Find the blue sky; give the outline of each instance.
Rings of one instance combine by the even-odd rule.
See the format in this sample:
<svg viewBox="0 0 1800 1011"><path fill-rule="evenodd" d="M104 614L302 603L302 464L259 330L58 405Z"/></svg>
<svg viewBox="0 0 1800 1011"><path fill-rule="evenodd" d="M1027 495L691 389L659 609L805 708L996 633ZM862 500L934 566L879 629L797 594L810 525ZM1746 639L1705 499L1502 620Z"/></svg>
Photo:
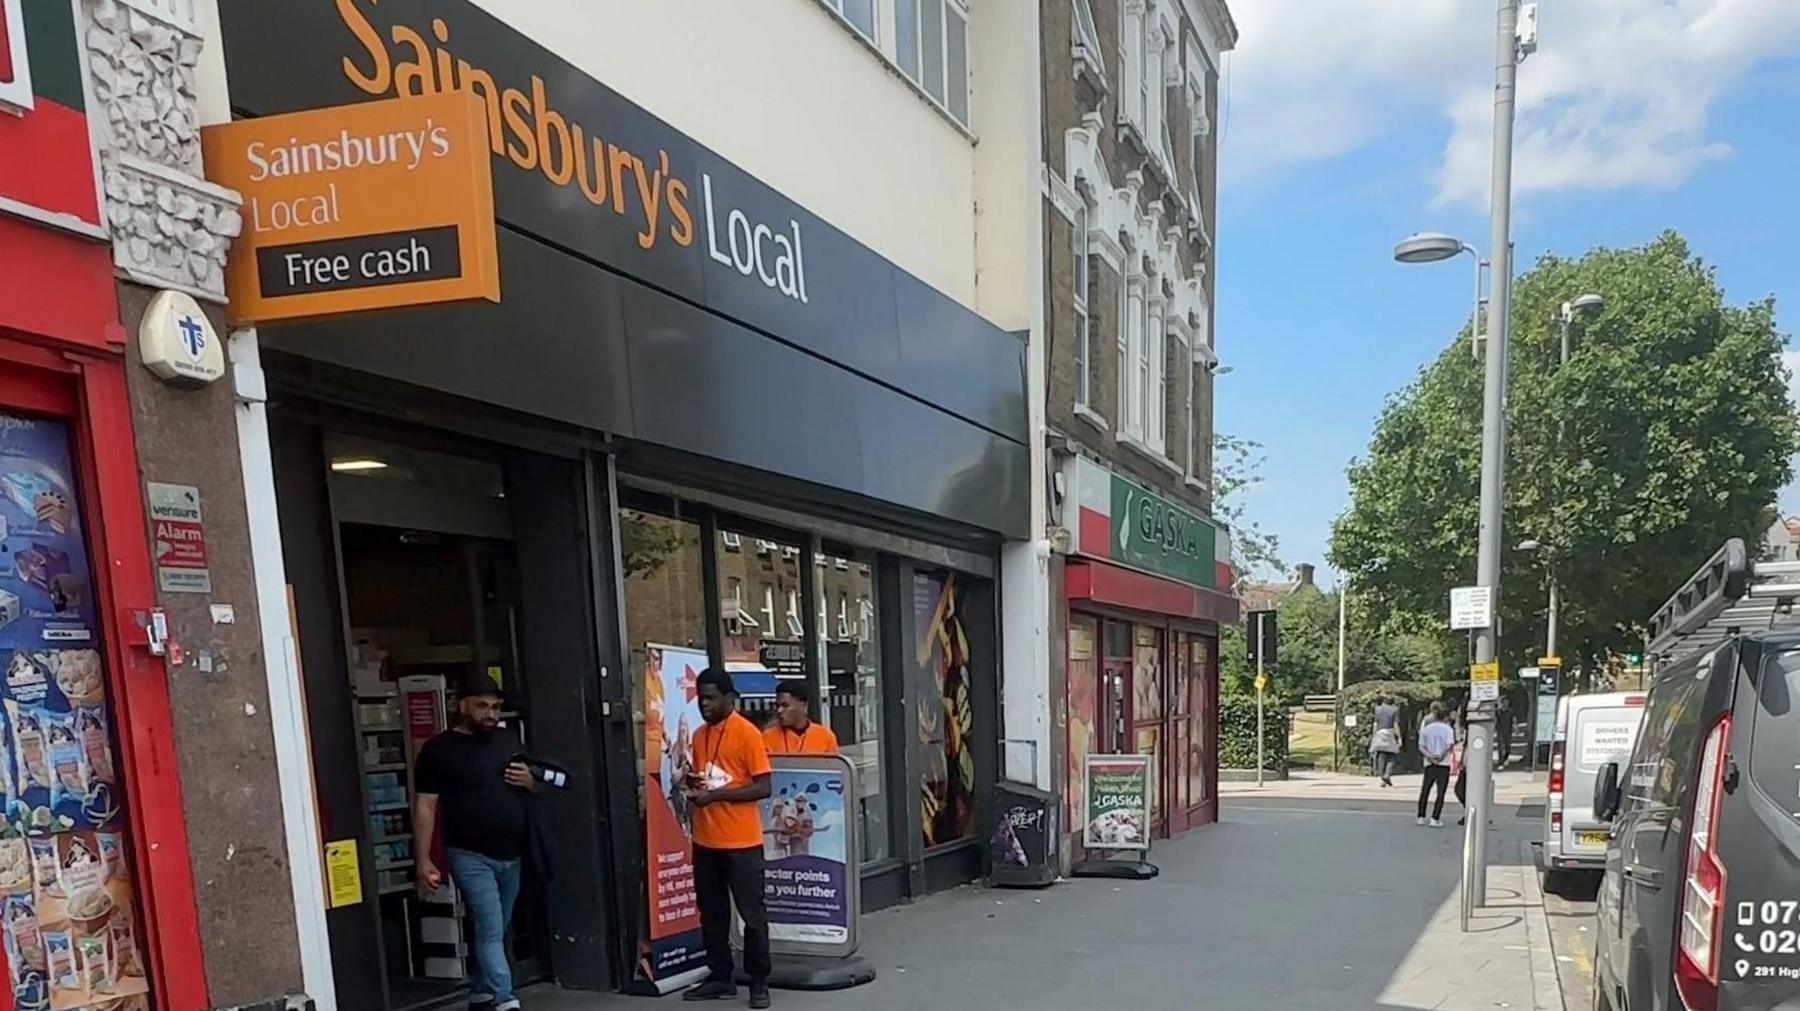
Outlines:
<svg viewBox="0 0 1800 1011"><path fill-rule="evenodd" d="M1485 249L1490 241L1485 189L1491 109L1492 4L1484 0L1420 0L1404 26L1387 23L1388 0L1250 0L1233 6L1244 35L1222 87L1217 348L1232 372L1217 381L1217 428L1265 445L1264 482L1245 499L1252 519L1280 537L1283 561L1324 563L1331 521L1349 502L1345 464L1363 453L1383 400L1411 379L1466 321L1472 297L1472 265L1466 257L1430 266L1401 266L1390 259L1393 242L1416 230L1446 231ZM1545 251L1573 256L1594 245L1635 246L1673 227L1712 265L1733 304L1775 295L1780 326L1791 333L1800 319L1800 136L1790 127L1800 103L1800 2L1777 0L1558 0L1544 3L1542 49L1521 66L1520 141L1513 232L1521 269ZM1788 511L1800 511L1800 488L1782 496ZM1327 24L1314 15L1326 7L1344 16Z"/></svg>

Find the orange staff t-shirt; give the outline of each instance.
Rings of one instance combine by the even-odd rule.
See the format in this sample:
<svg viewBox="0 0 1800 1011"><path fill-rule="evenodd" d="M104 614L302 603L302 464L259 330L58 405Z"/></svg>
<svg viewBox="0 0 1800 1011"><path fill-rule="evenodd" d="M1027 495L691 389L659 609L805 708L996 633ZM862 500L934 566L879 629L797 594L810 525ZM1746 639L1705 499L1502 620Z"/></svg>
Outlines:
<svg viewBox="0 0 1800 1011"><path fill-rule="evenodd" d="M704 724L694 736L692 746L692 767L703 780L707 789L727 789L748 785L758 776L771 773L767 750L756 726L739 713L733 713L719 724ZM693 843L711 849L744 849L763 845L761 820L757 801L718 801L695 809L693 817Z"/></svg>
<svg viewBox="0 0 1800 1011"><path fill-rule="evenodd" d="M761 736L770 755L836 755L839 750L839 743L833 730L816 721L810 721L805 732L797 732L782 726L778 723L764 730Z"/></svg>

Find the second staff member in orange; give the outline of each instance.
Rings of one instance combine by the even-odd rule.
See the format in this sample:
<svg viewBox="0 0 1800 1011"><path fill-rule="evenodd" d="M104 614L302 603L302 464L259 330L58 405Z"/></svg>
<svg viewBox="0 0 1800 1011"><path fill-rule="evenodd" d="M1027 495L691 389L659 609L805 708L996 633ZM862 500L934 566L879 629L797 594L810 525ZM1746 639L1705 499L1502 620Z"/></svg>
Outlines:
<svg viewBox="0 0 1800 1011"><path fill-rule="evenodd" d="M810 715L811 687L807 681L797 679L782 681L776 691L776 722L763 731L763 739L769 755L836 755L840 749L838 741L831 728L812 720Z"/></svg>

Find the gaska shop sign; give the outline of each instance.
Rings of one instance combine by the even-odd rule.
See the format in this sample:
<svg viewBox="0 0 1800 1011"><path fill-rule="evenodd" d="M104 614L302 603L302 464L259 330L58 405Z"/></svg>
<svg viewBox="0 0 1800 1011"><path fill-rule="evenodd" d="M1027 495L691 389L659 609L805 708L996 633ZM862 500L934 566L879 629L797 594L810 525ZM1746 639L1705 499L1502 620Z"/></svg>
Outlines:
<svg viewBox="0 0 1800 1011"><path fill-rule="evenodd" d="M1210 587L1214 584L1215 548L1215 528L1199 516L1115 473L1111 475L1111 558L1116 561L1194 585Z"/></svg>
<svg viewBox="0 0 1800 1011"><path fill-rule="evenodd" d="M204 128L203 149L209 177L244 194L245 230L232 246L226 272L230 316L244 323L316 318L374 309L500 297L490 169L482 108L472 96L453 92L416 99L363 104L245 120Z"/></svg>
<svg viewBox="0 0 1800 1011"><path fill-rule="evenodd" d="M899 290L898 267L473 3L457 0L285 0L221 11L233 102L257 114L461 91L473 96L485 115L497 218L512 229L767 332L879 375L886 367L880 360L850 361L835 351L854 332L865 349L897 341L902 321L884 319Z"/></svg>

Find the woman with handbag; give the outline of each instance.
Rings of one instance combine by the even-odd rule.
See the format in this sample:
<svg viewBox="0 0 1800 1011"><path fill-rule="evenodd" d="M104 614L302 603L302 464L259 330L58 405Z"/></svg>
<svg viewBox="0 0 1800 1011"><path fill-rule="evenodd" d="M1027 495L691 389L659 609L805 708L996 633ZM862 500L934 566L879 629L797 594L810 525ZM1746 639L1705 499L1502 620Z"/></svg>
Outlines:
<svg viewBox="0 0 1800 1011"><path fill-rule="evenodd" d="M1398 721L1399 709L1390 697L1377 697L1373 713L1373 727L1370 746L1373 769L1384 787L1392 787L1391 774L1402 744Z"/></svg>

